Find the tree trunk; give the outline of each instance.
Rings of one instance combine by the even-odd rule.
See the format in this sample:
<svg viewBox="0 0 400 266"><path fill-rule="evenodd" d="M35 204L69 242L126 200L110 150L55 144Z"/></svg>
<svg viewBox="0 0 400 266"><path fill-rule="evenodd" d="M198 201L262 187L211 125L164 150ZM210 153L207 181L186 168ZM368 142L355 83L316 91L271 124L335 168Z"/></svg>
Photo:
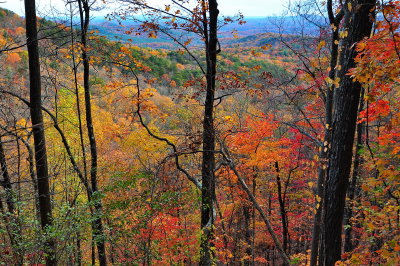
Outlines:
<svg viewBox="0 0 400 266"><path fill-rule="evenodd" d="M105 248L105 238L102 221L102 207L101 200L98 196L97 171L97 149L93 124L91 104L91 99L89 81L89 57L87 53L87 34L90 17L90 7L87 0L78 0L81 23L81 32L82 54L82 59L84 71L83 75L84 79L84 91L85 105L86 123L90 147L91 161L90 174L92 194L90 198L93 202L94 209L93 216L94 214L92 225L93 237L97 247L100 266L104 266L107 265Z"/></svg>
<svg viewBox="0 0 400 266"><path fill-rule="evenodd" d="M208 3L209 22L207 19L206 6L206 1L202 1L203 5L203 25L205 38L206 56L206 61L207 68L206 77L207 83L205 105L203 127L203 146L202 169L202 195L201 218L201 224L202 232L200 258L200 265L212 265L215 257L213 250L212 243L213 238L214 212L215 178L214 174L215 162L215 141L214 116L213 118L216 73L217 51L217 45L218 41L217 36L218 13L219 15L218 5L216 0L210 0Z"/></svg>
<svg viewBox="0 0 400 266"><path fill-rule="evenodd" d="M359 0L351 3L351 8L349 8L350 4L345 6L345 17L343 31L345 36L341 45L341 51L338 62L341 68L336 75L340 78L340 83L339 87L335 92L333 121L332 128L332 145L325 191L324 207L325 207L322 244L321 262L326 266L334 265L341 257L341 238L346 194L349 178L352 159L352 152L356 123L358 106L360 97L361 86L358 82L354 82L348 74L349 69L355 67L354 57L356 56L355 44L364 38L370 36L373 20L373 9L375 5L375 0Z"/></svg>
<svg viewBox="0 0 400 266"><path fill-rule="evenodd" d="M23 259L22 255L19 251L18 246L18 239L21 233L20 228L19 220L15 212L14 196L14 192L11 183L11 179L8 170L3 144L0 137L0 171L2 176L1 185L4 188L7 208L7 213L3 213L4 217L4 222L9 235L10 241L12 247L14 260L16 265L23 265Z"/></svg>
<svg viewBox="0 0 400 266"><path fill-rule="evenodd" d="M319 158L318 177L316 199L316 212L314 218L313 232L312 236L310 266L316 266L319 252L320 237L321 231L322 208L323 204L325 183L328 169L329 153L329 148L331 141L332 118L334 86L332 83L326 90L325 103L325 123L324 142L322 147L320 147ZM339 27L340 22L343 16L339 14L334 17L333 12L332 0L327 1L327 10L330 23L334 25L332 30L331 47L330 70L328 76L331 81L335 80L335 69L338 57Z"/></svg>
<svg viewBox="0 0 400 266"><path fill-rule="evenodd" d="M286 212L284 200L282 193L282 189L280 175L280 170L278 162L275 162L275 168L277 175L276 174L276 179L278 194L278 198L280 209L281 220L282 226L283 251L287 252L288 246L288 228L287 226L288 224Z"/></svg>
<svg viewBox="0 0 400 266"><path fill-rule="evenodd" d="M353 168L352 179L347 191L349 202L346 207L345 214L345 218L344 225L348 225L348 228L345 228L345 236L344 251L349 252L353 250L352 235L352 224L350 220L353 215L353 202L355 198L356 194L357 183L360 173L360 166L362 162L362 159L360 155L360 151L362 147L362 137L363 133L364 123L358 123L357 126L357 137L356 148L354 158ZM361 99L358 114L363 110L364 101L365 100Z"/></svg>
<svg viewBox="0 0 400 266"><path fill-rule="evenodd" d="M9 213L13 215L15 208L13 196L13 192L11 184L11 179L8 170L3 144L0 137L0 161L1 171L3 179L1 181L1 186L4 188L5 192L7 208Z"/></svg>
<svg viewBox="0 0 400 266"><path fill-rule="evenodd" d="M248 265L252 265L252 256L253 252L252 247L252 239L251 224L250 226L251 220L251 207L247 206L247 202L243 207L244 224L245 244L246 242L245 253L247 258L243 261L243 265L248 266Z"/></svg>
<svg viewBox="0 0 400 266"><path fill-rule="evenodd" d="M37 32L37 24L35 4L35 0L25 0L26 31L29 60L30 95L30 110L34 140L35 156L37 179L38 186L39 206L41 217L41 225L43 230L52 225L52 211L49 181L49 177L46 147L45 136L42 113L41 106L41 78L38 47ZM53 239L49 238L45 241L43 252L46 254L46 265L56 265L55 250L55 243Z"/></svg>

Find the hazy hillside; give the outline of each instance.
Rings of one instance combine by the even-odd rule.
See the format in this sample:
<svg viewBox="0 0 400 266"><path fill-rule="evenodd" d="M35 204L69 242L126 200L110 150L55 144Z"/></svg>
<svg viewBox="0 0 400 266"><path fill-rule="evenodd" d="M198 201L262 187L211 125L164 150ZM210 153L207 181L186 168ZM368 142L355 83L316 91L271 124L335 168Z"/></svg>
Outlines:
<svg viewBox="0 0 400 266"><path fill-rule="evenodd" d="M312 36L318 33L318 28L313 24L299 17L250 17L245 19L246 23L242 24L234 23L223 26L219 32L222 46L231 46L234 44L242 44L247 47L250 46L258 46L262 43L275 44L278 40L278 34L289 35L299 34L299 31ZM137 28L138 24L127 21L122 22L125 27L122 28L118 22L107 20L101 17L97 17L92 20L92 28L98 30L100 35L103 35L112 40L130 41L134 44L142 47L163 48L170 49L175 47L172 41L167 37L160 33L158 38L149 38L144 35L136 35L136 31L131 29ZM315 21L322 21L322 18L315 18Z"/></svg>

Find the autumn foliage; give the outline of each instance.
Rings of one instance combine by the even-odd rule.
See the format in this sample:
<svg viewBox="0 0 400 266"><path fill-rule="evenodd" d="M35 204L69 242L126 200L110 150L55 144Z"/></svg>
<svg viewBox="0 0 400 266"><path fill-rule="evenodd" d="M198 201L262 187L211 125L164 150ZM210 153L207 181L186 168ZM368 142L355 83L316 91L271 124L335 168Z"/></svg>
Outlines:
<svg viewBox="0 0 400 266"><path fill-rule="evenodd" d="M199 263L203 233L200 226L202 206L201 189L204 109L207 81L204 71L207 53L198 46L202 45L200 16L209 6L186 7L187 1L173 1L157 10L143 6L110 14L130 40L125 42L107 39L98 32L89 30L87 48L80 42L78 29L39 19L40 35L53 37L39 39L42 82L44 124L47 144L53 213L53 226L42 230L40 226L31 119L29 115L27 55L26 47L19 45L25 34L23 19L0 8L0 192L0 263L13 266L18 260L30 265L42 265L45 260L43 245L48 238L55 239L58 265L89 265L97 262L96 237L104 237L107 261L111 265L195 265ZM314 216L323 199L317 194L318 172L329 167L328 159L320 157L324 149L330 150L330 143L324 143L324 134L332 125L326 124L326 91L339 88L341 78L329 78L332 30L331 25L324 25L316 34L303 36L270 33L252 38L265 38L274 42L248 44L249 37L243 46L225 45L224 41L240 40L237 36L223 35L218 41L215 95L213 99L215 150L211 151L215 157L215 190L213 200L214 221L210 245L215 261L228 265L280 265L285 262L277 243L281 245L292 265L308 265L310 260ZM362 86L357 122L360 138L355 140L350 183L353 190L347 191L345 220L343 238L348 233L351 249L344 251L338 265L397 265L400 260L400 52L400 0L376 4L376 20L372 35L355 44L357 65L345 74ZM98 162L97 170L99 190L89 196L85 182L90 174L90 139L87 134L83 63L82 52L89 54L91 107L97 144ZM135 36L155 38L163 34L172 35L176 44L173 49L140 47L135 42ZM137 12L143 8L148 19L128 24L132 10ZM219 25L225 26L231 23L246 24L240 15L232 18L220 16ZM104 236L92 234L95 218L103 220ZM104 213L96 213L95 204L101 202ZM271 225L276 241L267 226L265 216ZM348 33L341 31L339 46ZM176 35L177 31L183 29L191 34Z"/></svg>

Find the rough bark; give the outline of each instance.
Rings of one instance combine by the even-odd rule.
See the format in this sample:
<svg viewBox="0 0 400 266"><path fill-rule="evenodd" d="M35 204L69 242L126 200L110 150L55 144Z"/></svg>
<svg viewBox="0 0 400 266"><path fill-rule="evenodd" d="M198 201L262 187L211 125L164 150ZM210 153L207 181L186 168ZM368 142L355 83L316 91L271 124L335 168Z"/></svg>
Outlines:
<svg viewBox="0 0 400 266"><path fill-rule="evenodd" d="M340 53L338 62L341 67L337 74L340 79L339 87L335 92L333 121L332 128L332 140L329 165L325 191L324 204L325 211L323 219L323 231L321 260L322 264L327 266L334 265L336 261L341 260L341 238L346 194L349 178L352 160L352 151L356 126L357 112L361 89L361 85L353 80L347 73L351 68L355 67L356 46L355 44L364 38L370 36L373 20L373 10L376 0L359 0L351 2L351 9L348 4L345 8L345 18L343 28L344 32L347 32L347 36L342 40Z"/></svg>
<svg viewBox="0 0 400 266"><path fill-rule="evenodd" d="M332 118L333 104L334 84L327 87L325 98L325 124L324 141L319 153L319 162L316 198L316 210L314 218L313 230L311 246L311 252L310 265L312 266L316 265L319 252L320 237L321 231L322 208L323 204L325 183L326 175L328 170L329 148L331 141ZM328 76L332 81L335 80L335 68L337 63L338 57L339 27L340 22L343 16L341 12L334 17L333 14L332 0L327 1L327 10L330 23L334 25L333 30L332 28L330 63L330 70Z"/></svg>
<svg viewBox="0 0 400 266"><path fill-rule="evenodd" d="M362 147L362 139L363 133L364 123L358 123L357 126L357 136L356 147L354 155L353 170L351 182L348 188L347 194L349 201L345 211L345 218L344 225L348 225L348 228L345 228L345 236L344 251L349 252L353 250L352 233L352 225L351 218L353 215L353 211L354 201L356 194L358 180L360 173L360 166L362 162L362 158L360 154L360 151ZM359 114L363 109L364 101L365 100L361 99L359 109Z"/></svg>
<svg viewBox="0 0 400 266"><path fill-rule="evenodd" d="M213 250L212 243L213 238L214 212L215 178L214 172L215 166L215 141L214 118L214 102L216 73L217 53L217 45L218 41L217 36L218 13L219 15L218 5L216 0L210 0L208 3L208 11L209 19L207 19L206 6L205 1L202 1L203 5L203 25L205 38L206 56L207 65L206 76L207 84L204 114L203 129L203 143L202 172L202 195L201 218L201 224L202 232L200 258L200 265L212 265L215 257Z"/></svg>
<svg viewBox="0 0 400 266"><path fill-rule="evenodd" d="M30 110L34 140L35 159L36 167L38 189L39 205L41 224L43 230L52 225L52 211L50 190L49 183L49 175L47 157L45 136L41 106L42 105L41 86L41 79L37 33L37 24L35 4L35 0L25 0L26 33L27 39L27 44L29 59L30 100ZM55 248L55 243L53 239L47 238L44 245L43 250L46 255L46 265L56 265Z"/></svg>

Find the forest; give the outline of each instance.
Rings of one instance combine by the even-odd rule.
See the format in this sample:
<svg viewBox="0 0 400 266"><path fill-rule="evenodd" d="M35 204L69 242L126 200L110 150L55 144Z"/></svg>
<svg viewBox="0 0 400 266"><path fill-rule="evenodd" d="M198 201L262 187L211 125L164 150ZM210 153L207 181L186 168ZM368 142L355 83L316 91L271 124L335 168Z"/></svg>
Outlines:
<svg viewBox="0 0 400 266"><path fill-rule="evenodd" d="M241 15L227 16L217 0L64 0L64 10L53 9L51 14L38 13L36 0L23 0L24 12L22 16L0 7L0 265L285 265L400 265L400 0L302 0L291 2L284 17L272 17L268 24L256 26L257 20ZM94 15L112 1L112 8L102 19Z"/></svg>

